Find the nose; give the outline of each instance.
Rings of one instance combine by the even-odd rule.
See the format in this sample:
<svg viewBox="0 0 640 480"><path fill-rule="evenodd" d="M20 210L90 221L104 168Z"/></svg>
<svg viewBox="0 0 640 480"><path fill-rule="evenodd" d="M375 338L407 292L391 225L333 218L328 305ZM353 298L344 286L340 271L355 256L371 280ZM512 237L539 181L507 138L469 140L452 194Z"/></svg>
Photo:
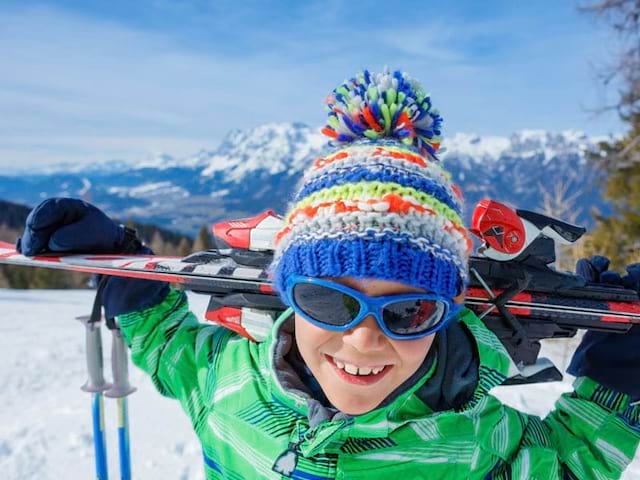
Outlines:
<svg viewBox="0 0 640 480"><path fill-rule="evenodd" d="M356 350L364 352L376 351L384 349L387 340L386 336L377 323L376 319L373 315L369 315L360 323L353 328L343 333L343 342L349 344Z"/></svg>

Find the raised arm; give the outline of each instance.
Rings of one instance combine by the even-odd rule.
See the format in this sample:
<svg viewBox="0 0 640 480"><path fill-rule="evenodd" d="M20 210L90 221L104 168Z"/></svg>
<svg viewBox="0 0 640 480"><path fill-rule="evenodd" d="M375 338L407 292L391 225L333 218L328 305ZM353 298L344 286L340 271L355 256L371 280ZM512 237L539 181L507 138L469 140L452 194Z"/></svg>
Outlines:
<svg viewBox="0 0 640 480"><path fill-rule="evenodd" d="M208 369L221 345L231 335L226 329L199 324L189 309L185 295L169 288L167 283L116 277L105 277L102 298L106 317L116 319L131 349L134 363L151 375L153 382L162 394L180 400L197 430L204 416L205 407L202 390L206 389ZM81 200L69 198L53 198L44 201L29 214L22 237L18 240L17 249L27 256L48 252L111 253L153 253L143 246L128 229L114 222L96 207Z"/></svg>
<svg viewBox="0 0 640 480"><path fill-rule="evenodd" d="M211 403L213 382L210 372L215 370L216 361L233 332L218 326L200 324L189 308L186 295L171 288L165 298L157 305L118 316L118 324L131 350L133 363L149 374L155 386L162 395L180 400L184 410L189 416L196 431L202 426ZM125 291L126 285L113 285L114 289ZM139 280L126 280L122 283L142 282Z"/></svg>
<svg viewBox="0 0 640 480"><path fill-rule="evenodd" d="M640 324L623 334L590 331L585 334L567 371L577 377L574 386L574 392L563 395L556 404L556 409L543 421L549 431L552 443L558 452L568 478L588 479L593 478L619 478L626 467L633 459L640 443ZM640 290L640 264L629 265L625 277L608 270L609 262L605 257L597 256L589 260L583 259L578 262L577 272L589 281L617 284L636 291Z"/></svg>

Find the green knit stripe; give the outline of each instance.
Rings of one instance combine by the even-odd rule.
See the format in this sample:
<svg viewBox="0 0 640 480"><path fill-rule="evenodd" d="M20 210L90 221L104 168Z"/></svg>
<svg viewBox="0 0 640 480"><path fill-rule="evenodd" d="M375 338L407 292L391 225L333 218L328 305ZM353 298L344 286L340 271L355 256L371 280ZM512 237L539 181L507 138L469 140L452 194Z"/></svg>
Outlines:
<svg viewBox="0 0 640 480"><path fill-rule="evenodd" d="M457 227L464 228L464 223L456 211L434 197L411 187L405 187L399 184L392 182L368 181L362 181L329 187L311 194L292 206L286 217L289 224L289 215L299 209L321 202L335 202L339 200L351 200L382 199L383 195L394 193L403 196L409 196L415 199L420 205L430 208L453 223Z"/></svg>

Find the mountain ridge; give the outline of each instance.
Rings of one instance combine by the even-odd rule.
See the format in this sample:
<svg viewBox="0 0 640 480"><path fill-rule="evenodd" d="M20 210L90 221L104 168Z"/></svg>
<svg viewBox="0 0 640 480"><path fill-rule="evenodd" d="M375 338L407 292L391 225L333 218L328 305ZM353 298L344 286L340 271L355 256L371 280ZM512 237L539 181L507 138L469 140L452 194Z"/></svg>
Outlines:
<svg viewBox="0 0 640 480"><path fill-rule="evenodd" d="M300 123L271 123L247 130L234 130L213 150L201 150L190 156L179 158L164 154L136 163L117 162L94 165L90 168L69 168L42 173L0 176L0 198L34 206L43 198L54 196L76 196L88 199L115 216L160 224L193 235L202 224L252 215L271 207L282 214L293 189L312 160L326 150L326 140L319 131ZM533 210L548 209L555 201L558 213L564 213L562 204L570 200L576 204L567 221L591 223L590 208L607 209L597 186L596 173L587 160L587 155L601 138L591 138L580 132L570 131L558 133L539 130L523 130L508 137L487 136L459 133L445 140L442 161L467 197L467 221L473 204L485 196L509 202L518 207Z"/></svg>

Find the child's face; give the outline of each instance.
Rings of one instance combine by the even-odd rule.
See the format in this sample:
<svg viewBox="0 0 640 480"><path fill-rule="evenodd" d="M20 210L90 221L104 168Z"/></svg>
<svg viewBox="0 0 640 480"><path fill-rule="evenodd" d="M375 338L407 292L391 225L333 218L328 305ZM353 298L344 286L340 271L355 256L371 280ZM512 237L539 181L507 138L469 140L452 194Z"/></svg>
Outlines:
<svg viewBox="0 0 640 480"><path fill-rule="evenodd" d="M386 336L371 315L351 330L344 332L337 332L317 327L296 314L295 316L296 342L303 359L317 380L330 402L342 412L353 415L363 414L376 408L382 401L415 372L423 362L433 342L434 335L414 340L394 340ZM332 280L362 292L370 296L381 296L425 291L402 283L382 280L357 279L350 277L339 277ZM367 373L371 368L374 372L384 366L382 372L372 375L354 375L345 370L357 373ZM354 372L354 367L364 368Z"/></svg>

